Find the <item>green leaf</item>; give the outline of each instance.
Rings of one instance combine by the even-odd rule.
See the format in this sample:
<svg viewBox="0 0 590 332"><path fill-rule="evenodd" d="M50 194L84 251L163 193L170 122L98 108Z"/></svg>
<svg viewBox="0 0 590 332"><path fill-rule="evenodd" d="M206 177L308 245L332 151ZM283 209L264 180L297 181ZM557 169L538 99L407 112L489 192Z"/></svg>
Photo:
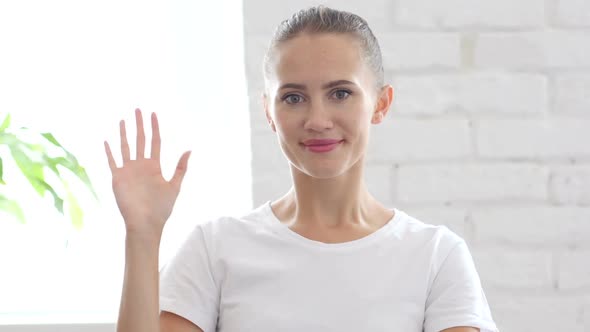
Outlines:
<svg viewBox="0 0 590 332"><path fill-rule="evenodd" d="M54 207L63 215L63 200L50 185L45 182L43 170L43 164L36 162L29 158L27 154L25 153L18 147L11 147L11 152L18 166L30 183L40 196L44 197L46 191L49 191L52 195L54 199Z"/></svg>
<svg viewBox="0 0 590 332"><path fill-rule="evenodd" d="M9 146L13 144L17 140L15 135L11 133L3 132L0 131L0 144L4 144Z"/></svg>
<svg viewBox="0 0 590 332"><path fill-rule="evenodd" d="M98 200L98 196L85 170L79 163L75 156L61 145L55 138L51 133L42 133L41 135L47 140L56 146L61 148L66 154L66 158L62 157L52 158L51 165L55 165L59 164L70 170L74 174L83 182L92 193L94 197ZM54 170L52 169L55 173L59 175L57 168Z"/></svg>
<svg viewBox="0 0 590 332"><path fill-rule="evenodd" d="M45 190L43 186L39 184L39 180L44 181L43 165L39 163L34 161L25 153L21 149L21 145L9 146L12 155L17 165L23 174L28 180L40 196L44 196Z"/></svg>
<svg viewBox="0 0 590 332"><path fill-rule="evenodd" d="M0 126L0 132L4 131L5 129L9 127L11 120L10 114L7 114L7 115Z"/></svg>
<svg viewBox="0 0 590 332"><path fill-rule="evenodd" d="M43 154L42 157L45 163L45 166L49 168L54 173L59 177L61 178L60 173L58 168L56 166L60 163L56 160L59 158L62 158L60 157L56 158L52 158L47 155L48 154Z"/></svg>
<svg viewBox="0 0 590 332"><path fill-rule="evenodd" d="M48 153L46 146L39 144L32 144L23 141L13 134L3 133L0 132L0 144L7 143L13 157L20 170L40 196L44 197L46 192L49 191L53 197L55 208L64 216L64 200L57 193L52 186L45 181L44 167L48 167L60 179L66 190L66 194L65 199L67 203L68 213L75 228L80 229L83 225L83 212L75 196L70 189L67 182L62 177L58 165L62 166L69 170L88 187L96 199L99 199L85 170L79 163L75 156L63 147L50 132L41 134L45 139L65 152L65 157L63 156L53 158ZM2 180L1 173L1 164L0 167L0 181Z"/></svg>
<svg viewBox="0 0 590 332"><path fill-rule="evenodd" d="M25 223L25 219L23 211L19 204L14 200L9 199L2 195L0 195L0 210L3 210L8 212L13 215L18 219L20 223Z"/></svg>
<svg viewBox="0 0 590 332"><path fill-rule="evenodd" d="M45 138L50 142L58 147L59 147L65 150L62 146L62 145L58 143L58 142L55 138L51 133L42 133L41 135Z"/></svg>
<svg viewBox="0 0 590 332"><path fill-rule="evenodd" d="M0 159L0 184L4 185L6 184L4 180L3 179L3 162L1 157Z"/></svg>
<svg viewBox="0 0 590 332"><path fill-rule="evenodd" d="M43 180L38 180L39 185L46 190L50 192L53 197L54 201L54 206L62 215L64 214L63 207L64 201L56 192L52 187Z"/></svg>
<svg viewBox="0 0 590 332"><path fill-rule="evenodd" d="M63 183L66 189L67 194L66 198L68 206L68 211L73 225L76 230L80 230L83 225L83 212L77 200L69 188L66 182Z"/></svg>
<svg viewBox="0 0 590 332"><path fill-rule="evenodd" d="M81 180L87 187L98 201L98 196L95 191L90 179L87 174L85 169L80 165L73 154L67 152L67 157L62 157L52 158L51 162L55 165L59 165L63 166L69 170Z"/></svg>
<svg viewBox="0 0 590 332"><path fill-rule="evenodd" d="M85 168L80 165L76 157L69 151L62 146L55 138L51 133L44 133L41 135L50 142L55 145L59 147L66 153L66 157L48 158L45 160L51 159L52 161L48 163L48 167L53 167L58 164L63 166L69 170L81 180L92 193L95 199L99 199L97 194L85 169ZM59 172L57 168L52 169L55 173L59 175Z"/></svg>

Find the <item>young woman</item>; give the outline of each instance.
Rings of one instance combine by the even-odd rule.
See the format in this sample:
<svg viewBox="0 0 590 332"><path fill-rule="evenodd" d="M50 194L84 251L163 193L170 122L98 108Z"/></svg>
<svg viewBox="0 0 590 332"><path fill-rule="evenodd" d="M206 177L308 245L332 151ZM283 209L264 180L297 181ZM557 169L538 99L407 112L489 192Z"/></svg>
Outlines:
<svg viewBox="0 0 590 332"><path fill-rule="evenodd" d="M366 22L356 15L323 7L316 7L300 11L279 26L270 44L264 66L265 87L264 108L269 126L276 134L282 150L290 163L293 186L284 196L264 204L242 217L225 217L197 225L174 258L158 273L158 250L163 227L171 212L186 171L190 152L183 154L173 177L169 182L162 177L160 166L160 139L156 114L151 115L152 135L150 158L144 158L145 138L141 113L136 109L137 155L135 161L130 158L124 122L120 123L123 167L116 167L109 145L105 142L106 153L113 176L113 190L126 226L126 269L117 331L206 331L296 331L451 332L496 331L472 258L464 241L445 227L426 224L395 208L386 208L369 193L363 181L364 164L370 127L382 122L393 100L393 88L383 83L383 71L379 46Z"/></svg>

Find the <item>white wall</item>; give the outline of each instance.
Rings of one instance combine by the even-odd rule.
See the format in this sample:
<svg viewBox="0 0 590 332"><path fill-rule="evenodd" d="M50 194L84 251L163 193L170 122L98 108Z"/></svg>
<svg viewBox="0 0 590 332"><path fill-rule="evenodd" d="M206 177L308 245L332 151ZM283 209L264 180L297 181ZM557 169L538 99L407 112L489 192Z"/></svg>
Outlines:
<svg viewBox="0 0 590 332"><path fill-rule="evenodd" d="M382 44L387 79L393 84L397 97L386 122L374 128L368 159L368 183L371 190L382 200L430 223L447 225L468 240L495 318L502 332L523 331L590 331L590 0L480 0L427 1L423 0L331 0L323 4L355 12L367 19ZM246 52L252 127L254 205L282 195L289 185L287 164L264 118L260 98L262 90L261 61L268 41L276 25L297 10L317 2L307 0L296 1L244 0Z"/></svg>
<svg viewBox="0 0 590 332"><path fill-rule="evenodd" d="M55 211L51 197L39 197L15 165L5 145L0 147L7 186L0 186L2 194L17 200L24 210L27 223L22 225L0 210L0 331L56 332L69 331L114 331L114 324L97 324L113 322L117 319L124 269L124 224L112 193L111 177L102 142L107 139L120 166L118 121L125 118L132 157L135 155L135 130L134 107L140 107L143 111L146 139L151 139L149 113L157 111L162 139L162 167L165 178L170 179L181 154L188 149L193 151L181 193L165 228L160 249L160 268L167 262L195 225L224 214L239 214L251 207L249 133L243 53L241 0L225 0L213 2L177 1L108 0L99 2L26 0L22 1L0 1L0 120L7 111L13 115L11 128L25 126L36 132L50 132L84 165L101 201L95 202L79 181L69 182L84 211L84 227L79 232L71 229L70 221ZM47 180L61 197L65 197L65 189L49 174ZM73 177L67 172L61 172L70 181ZM41 141L26 137L35 143Z"/></svg>

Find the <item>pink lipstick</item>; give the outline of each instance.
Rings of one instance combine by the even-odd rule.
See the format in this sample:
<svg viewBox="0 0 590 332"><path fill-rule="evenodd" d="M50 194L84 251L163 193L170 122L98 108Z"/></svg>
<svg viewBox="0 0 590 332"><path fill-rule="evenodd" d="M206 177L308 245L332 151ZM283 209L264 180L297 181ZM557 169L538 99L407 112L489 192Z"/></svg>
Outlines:
<svg viewBox="0 0 590 332"><path fill-rule="evenodd" d="M328 152L336 148L343 140L331 139L311 139L303 142L304 146L308 149L313 152L321 153Z"/></svg>

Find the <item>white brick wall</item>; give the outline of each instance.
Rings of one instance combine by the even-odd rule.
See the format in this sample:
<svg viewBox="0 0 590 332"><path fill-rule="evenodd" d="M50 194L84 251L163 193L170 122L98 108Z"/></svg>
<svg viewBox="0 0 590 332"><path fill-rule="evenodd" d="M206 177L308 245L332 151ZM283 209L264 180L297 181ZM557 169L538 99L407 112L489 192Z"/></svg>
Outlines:
<svg viewBox="0 0 590 332"><path fill-rule="evenodd" d="M483 157L498 158L530 158L539 159L555 157L559 158L582 159L590 157L590 116L586 119L572 116L564 117L545 116L541 119L486 119L478 121L476 133L476 144L479 155Z"/></svg>
<svg viewBox="0 0 590 332"><path fill-rule="evenodd" d="M584 328L584 322L583 311L580 304L587 300L583 296L575 295L562 296L558 294L543 294L539 292L523 294L523 292L509 291L511 292L498 292L494 293L489 296L488 302L502 304L495 306L494 311L495 320L499 322L499 327L501 332L554 332L558 331L577 332L587 332L588 330Z"/></svg>
<svg viewBox="0 0 590 332"><path fill-rule="evenodd" d="M544 24L544 10L543 1L535 0L522 0L516 1L510 0L480 1L476 3L472 0L448 0L444 1L422 0L399 0L391 2L397 3L391 15L397 25L406 27L435 29L480 27L517 28L538 27Z"/></svg>
<svg viewBox="0 0 590 332"><path fill-rule="evenodd" d="M432 163L419 165L403 165L399 167L397 183L398 189L398 199L402 202L446 203L459 202L499 202L506 200L522 202L547 200L548 195L547 184L549 173L547 167L526 163L463 163L443 164Z"/></svg>
<svg viewBox="0 0 590 332"><path fill-rule="evenodd" d="M533 204L516 204L511 201L500 207L488 206L474 207L471 212L475 233L475 243L487 247L508 247L517 249L526 248L583 249L590 249L590 208L586 207L564 206L553 206ZM582 264L587 264L589 260L578 262Z"/></svg>
<svg viewBox="0 0 590 332"><path fill-rule="evenodd" d="M387 80L394 86L396 99L384 124L373 126L367 157L366 180L369 190L386 204L397 207L426 222L446 225L466 240L470 247L495 318L502 332L547 331L590 332L590 0L364 0L327 0L323 4L355 12L367 19L381 43ZM269 37L277 24L297 10L317 3L310 0L288 1L250 0L244 2L247 74L249 85L253 156L253 192L255 205L282 195L291 185L287 164L265 120L260 101L263 86L261 71L262 58Z"/></svg>
<svg viewBox="0 0 590 332"><path fill-rule="evenodd" d="M566 113L587 113L590 108L590 99L587 92L590 91L590 73L582 74L578 73L572 74L558 74L554 84L555 92L553 108L553 112Z"/></svg>
<svg viewBox="0 0 590 332"><path fill-rule="evenodd" d="M482 33L478 39L475 51L476 65L482 67L514 69L535 69L541 71L559 68L590 68L590 35L587 31L563 30L543 30L539 31L518 33L510 32Z"/></svg>
<svg viewBox="0 0 590 332"><path fill-rule="evenodd" d="M372 128L368 150L368 159L372 161L401 161L432 160L463 158L470 156L472 152L469 121L463 118L427 119L405 118L397 118L393 115L379 125L373 126Z"/></svg>
<svg viewBox="0 0 590 332"><path fill-rule="evenodd" d="M590 168L583 165L575 165L571 166L554 167L550 181L550 193L552 201L557 204L585 205L590 206Z"/></svg>
<svg viewBox="0 0 590 332"><path fill-rule="evenodd" d="M562 26L567 27L590 27L590 2L586 0L563 0L561 1L556 1L557 5L555 9L555 23Z"/></svg>
<svg viewBox="0 0 590 332"><path fill-rule="evenodd" d="M520 291L524 290L549 289L554 286L553 273L553 257L551 251L543 251L527 249L516 251L509 248L501 249L497 248L475 249L472 253L482 280L485 285L494 289L515 290Z"/></svg>
<svg viewBox="0 0 590 332"><path fill-rule="evenodd" d="M558 258L559 265L558 268L558 274L557 285L560 289L569 290L581 290L590 288L590 262L588 262L588 257L590 257L590 250L580 250L578 251L570 251L561 253ZM588 264L580 264L580 262L585 262Z"/></svg>
<svg viewBox="0 0 590 332"><path fill-rule="evenodd" d="M480 72L470 71L463 74L454 73L444 74L432 73L408 75L404 74L397 75L394 71L391 80L398 98L394 101L393 109L396 113L409 114L427 114L440 115L440 113L458 112L489 113L495 114L510 113L544 113L547 108L547 80L545 76L538 74L531 74L496 72Z"/></svg>
<svg viewBox="0 0 590 332"><path fill-rule="evenodd" d="M392 206L394 203L394 195L392 183L394 183L396 174L394 167L390 164L370 164L366 166L365 175L365 179L368 190L376 197L378 197L383 203Z"/></svg>
<svg viewBox="0 0 590 332"><path fill-rule="evenodd" d="M454 33L419 33L413 32L409 33L386 34L378 36L382 48L383 64L385 68L396 69L433 67L446 68L458 68L461 64L461 43L460 36Z"/></svg>

